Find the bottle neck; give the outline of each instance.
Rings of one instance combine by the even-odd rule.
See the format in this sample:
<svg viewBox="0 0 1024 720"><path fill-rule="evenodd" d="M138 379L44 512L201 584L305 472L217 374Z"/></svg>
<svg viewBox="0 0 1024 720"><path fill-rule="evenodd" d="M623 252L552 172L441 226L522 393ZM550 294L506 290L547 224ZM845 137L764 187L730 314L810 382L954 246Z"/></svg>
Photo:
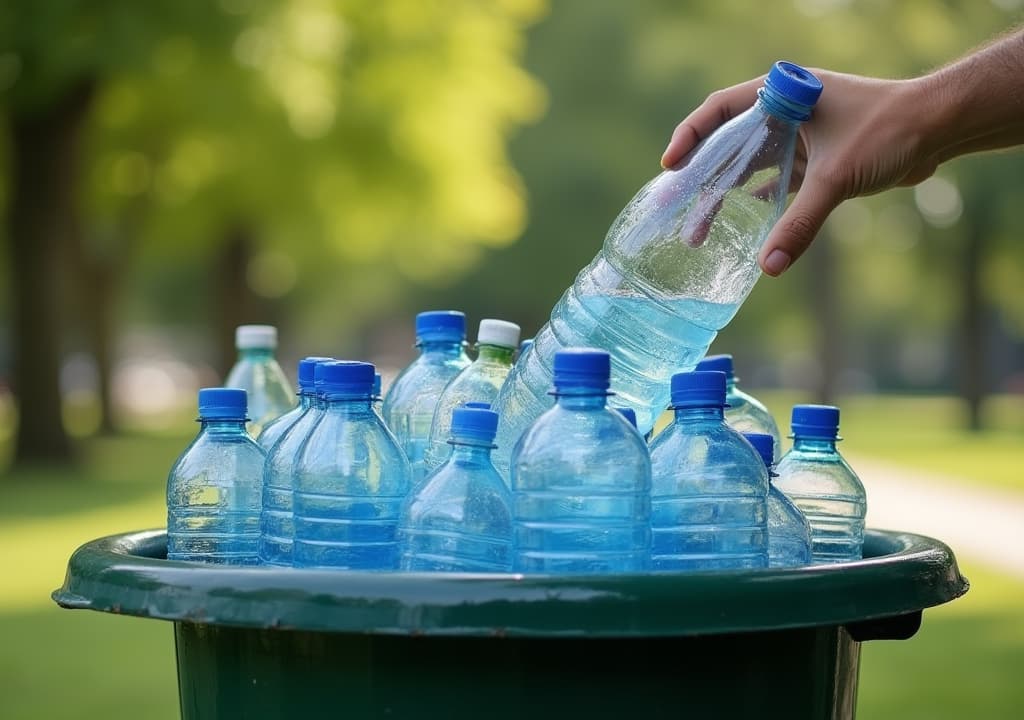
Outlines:
<svg viewBox="0 0 1024 720"><path fill-rule="evenodd" d="M463 344L462 340L455 340L447 339L443 340L427 339L419 339L416 346L420 349L421 355L425 356L458 357L463 354Z"/></svg>
<svg viewBox="0 0 1024 720"><path fill-rule="evenodd" d="M726 390L727 394L736 392L737 387L737 379L735 375L729 374L726 378Z"/></svg>
<svg viewBox="0 0 1024 720"><path fill-rule="evenodd" d="M515 349L496 345L482 344L478 346L478 361L511 366Z"/></svg>
<svg viewBox="0 0 1024 720"><path fill-rule="evenodd" d="M303 391L299 393L299 406L301 410L306 410L315 406L317 400L315 392L311 390L307 391Z"/></svg>
<svg viewBox="0 0 1024 720"><path fill-rule="evenodd" d="M801 123L809 119L811 112L811 107L803 104L793 102L765 85L758 92L757 107L770 116L794 129Z"/></svg>
<svg viewBox="0 0 1024 720"><path fill-rule="evenodd" d="M200 417L201 431L209 435L221 436L246 435L246 420L243 418L204 418Z"/></svg>
<svg viewBox="0 0 1024 720"><path fill-rule="evenodd" d="M801 452L822 453L834 453L837 451L836 444L837 440L830 438L808 437L794 436L793 449Z"/></svg>
<svg viewBox="0 0 1024 720"><path fill-rule="evenodd" d="M356 417L372 414L372 410L371 399L369 395L347 395L343 396L325 396L322 400L324 410L329 414Z"/></svg>
<svg viewBox="0 0 1024 720"><path fill-rule="evenodd" d="M273 348L247 348L238 350L238 360L258 363L263 363L271 361L275 359L275 352Z"/></svg>
<svg viewBox="0 0 1024 720"><path fill-rule="evenodd" d="M710 407L678 407L674 408L676 423L693 423L724 422L724 408L720 406L712 406Z"/></svg>
<svg viewBox="0 0 1024 720"><path fill-rule="evenodd" d="M449 442L452 446L452 451L450 457L451 461L479 464L490 463L492 446L491 444L482 444L480 441L457 436L452 438Z"/></svg>
<svg viewBox="0 0 1024 720"><path fill-rule="evenodd" d="M556 402L560 407L571 410L596 410L606 407L608 390L591 387L583 388L560 388L556 386L555 392Z"/></svg>

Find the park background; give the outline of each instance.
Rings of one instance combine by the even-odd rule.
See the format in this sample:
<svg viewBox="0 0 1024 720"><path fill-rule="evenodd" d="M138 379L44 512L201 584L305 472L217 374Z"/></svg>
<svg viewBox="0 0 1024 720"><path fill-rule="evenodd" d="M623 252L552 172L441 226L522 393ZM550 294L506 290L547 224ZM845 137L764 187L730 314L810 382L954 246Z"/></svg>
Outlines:
<svg viewBox="0 0 1024 720"><path fill-rule="evenodd" d="M413 358L412 317L422 309L461 308L473 333L481 317L513 319L532 336L577 272L593 257L615 215L652 174L673 127L712 90L764 73L776 59L860 74L905 78L935 68L1021 22L1022 0L790 0L768 4L735 0L219 0L215 3L9 0L0 7L0 562L0 718L176 717L172 629L166 623L60 610L49 599L75 546L104 534L163 525L165 472L193 434L195 390L221 382L234 357L233 330L238 323L267 322L280 327L280 359L289 377L304 354L375 361L388 379ZM793 401L836 402L843 408L844 453L879 478L923 489L899 510L908 528L945 494L992 501L1024 522L1024 483L1019 472L1024 424L1024 249L1019 236L1024 155L1010 152L958 159L920 186L847 202L836 211L812 249L781 279L764 278L710 351L733 353L743 385L766 401L783 427ZM864 646L859 709L863 718L1016 718L1024 704L1024 568L991 542L959 547L940 527L935 536L950 541L973 585L967 597L927 613L915 639ZM954 537L984 537L991 529L967 502Z"/></svg>

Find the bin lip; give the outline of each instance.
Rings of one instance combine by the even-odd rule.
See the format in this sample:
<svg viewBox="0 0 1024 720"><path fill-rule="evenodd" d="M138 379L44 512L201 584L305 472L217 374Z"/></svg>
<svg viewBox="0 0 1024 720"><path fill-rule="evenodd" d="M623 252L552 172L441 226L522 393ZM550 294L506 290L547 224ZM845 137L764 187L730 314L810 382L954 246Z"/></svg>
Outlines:
<svg viewBox="0 0 1024 720"><path fill-rule="evenodd" d="M71 556L63 586L51 595L60 606L182 622L258 628L354 633L470 636L607 637L684 636L765 631L844 624L905 614L948 602L966 593L968 586L949 547L934 539L916 534L870 529L865 532L865 560L839 565L681 573L575 576L339 571L331 570L207 565L166 560L166 534L163 528L108 536L84 544Z"/></svg>

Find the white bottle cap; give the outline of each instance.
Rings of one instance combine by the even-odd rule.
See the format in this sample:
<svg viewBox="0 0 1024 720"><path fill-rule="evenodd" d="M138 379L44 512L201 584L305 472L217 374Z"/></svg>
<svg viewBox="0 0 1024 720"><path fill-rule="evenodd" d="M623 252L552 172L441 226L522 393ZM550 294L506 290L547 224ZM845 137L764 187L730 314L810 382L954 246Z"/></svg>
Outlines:
<svg viewBox="0 0 1024 720"><path fill-rule="evenodd" d="M277 331L276 327L269 325L243 325L237 327L235 339L237 350L268 348L273 349L277 347Z"/></svg>
<svg viewBox="0 0 1024 720"><path fill-rule="evenodd" d="M480 322L477 340L478 344L494 345L509 348L516 348L519 342L520 332L520 325L511 322L495 319L485 319Z"/></svg>

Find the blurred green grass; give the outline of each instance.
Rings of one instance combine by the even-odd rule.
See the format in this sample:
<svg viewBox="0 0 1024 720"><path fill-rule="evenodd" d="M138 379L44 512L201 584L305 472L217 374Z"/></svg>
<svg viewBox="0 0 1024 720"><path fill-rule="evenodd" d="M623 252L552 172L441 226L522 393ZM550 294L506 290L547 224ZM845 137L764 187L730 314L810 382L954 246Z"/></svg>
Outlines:
<svg viewBox="0 0 1024 720"><path fill-rule="evenodd" d="M167 471L189 436L137 436L94 439L82 445L82 466L69 479L66 471L41 469L0 478L0 560L12 579L0 584L0 690L0 716L6 720L119 717L177 718L177 691L172 630L169 623L56 608L48 594L61 583L68 558L78 545L102 535L164 525L164 484ZM925 611L922 631L910 641L868 643L863 647L858 716L871 719L957 718L969 714L989 719L1017 718L1024 703L1024 684L1019 683L1019 670L1024 664L1024 582L987 569L982 558L961 558L961 564L972 585L968 595L946 606ZM933 469L976 482L1022 487L1009 471L1014 453L1019 459L1021 418L1016 407L999 402L991 409L1001 417L994 430L975 436L956 429L956 402L946 399L865 397L843 400L843 433L849 438L848 449L906 466ZM763 395L775 412L803 398ZM956 458L955 468L934 459L935 454Z"/></svg>

